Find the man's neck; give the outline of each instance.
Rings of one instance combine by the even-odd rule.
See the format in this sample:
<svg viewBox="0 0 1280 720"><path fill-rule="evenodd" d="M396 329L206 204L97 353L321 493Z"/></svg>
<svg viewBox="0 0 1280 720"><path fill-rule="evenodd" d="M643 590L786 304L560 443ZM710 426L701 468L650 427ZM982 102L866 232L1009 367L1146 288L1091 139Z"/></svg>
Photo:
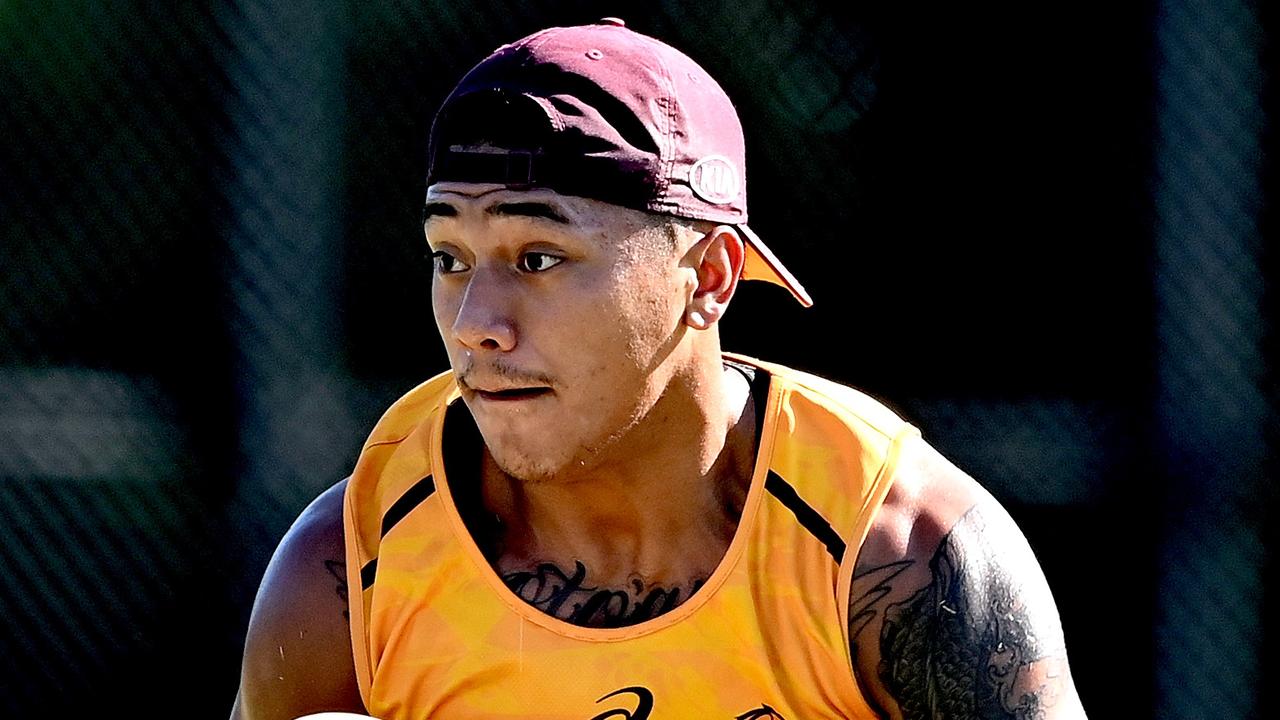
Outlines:
<svg viewBox="0 0 1280 720"><path fill-rule="evenodd" d="M500 571L551 563L571 575L579 562L593 573L593 583L615 583L640 576L671 585L689 585L716 567L736 529L754 463L756 419L747 381L739 371L716 364L716 370L670 391L627 439L625 457L612 457L573 477L524 483L503 473L486 454L482 472L483 504L496 515L500 524L496 562Z"/></svg>

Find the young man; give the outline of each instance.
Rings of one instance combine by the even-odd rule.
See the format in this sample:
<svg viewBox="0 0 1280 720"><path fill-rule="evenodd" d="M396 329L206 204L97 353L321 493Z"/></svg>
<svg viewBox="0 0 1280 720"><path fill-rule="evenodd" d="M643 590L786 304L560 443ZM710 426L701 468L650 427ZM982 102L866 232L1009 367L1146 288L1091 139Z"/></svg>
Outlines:
<svg viewBox="0 0 1280 720"><path fill-rule="evenodd" d="M414 389L391 408L371 433L352 476L317 498L287 533L267 570L251 619L234 719L277 720L320 711L357 711L388 720L431 718L1082 718L1054 602L1026 541L997 502L893 413L853 389L770 363L721 353L717 326L742 278L775 281L808 306L805 290L747 226L742 131L732 105L719 87L692 59L607 19L598 25L547 30L501 48L470 72L445 102L432 129L424 229L435 260L432 308L452 369Z"/></svg>

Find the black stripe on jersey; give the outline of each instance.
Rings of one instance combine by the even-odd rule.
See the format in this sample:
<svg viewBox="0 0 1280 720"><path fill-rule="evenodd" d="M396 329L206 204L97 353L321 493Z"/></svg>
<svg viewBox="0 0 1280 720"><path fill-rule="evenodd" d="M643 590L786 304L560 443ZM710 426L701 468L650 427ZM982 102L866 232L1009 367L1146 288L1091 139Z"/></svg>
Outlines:
<svg viewBox="0 0 1280 720"><path fill-rule="evenodd" d="M774 472L769 471L764 488L793 513L802 526L817 539L822 542L838 564L842 562L846 549L846 545L827 520L804 501L790 484Z"/></svg>
<svg viewBox="0 0 1280 720"><path fill-rule="evenodd" d="M436 488L432 474L428 475L416 483L408 490L389 508L382 521L380 537L385 537L392 528L415 508L432 495ZM361 578L362 586L366 589L373 584L376 578L377 558L375 557L361 568Z"/></svg>
<svg viewBox="0 0 1280 720"><path fill-rule="evenodd" d="M411 511L433 494L436 488L432 475L427 475L408 490L389 508L383 519L381 527L381 537L385 537L390 530Z"/></svg>

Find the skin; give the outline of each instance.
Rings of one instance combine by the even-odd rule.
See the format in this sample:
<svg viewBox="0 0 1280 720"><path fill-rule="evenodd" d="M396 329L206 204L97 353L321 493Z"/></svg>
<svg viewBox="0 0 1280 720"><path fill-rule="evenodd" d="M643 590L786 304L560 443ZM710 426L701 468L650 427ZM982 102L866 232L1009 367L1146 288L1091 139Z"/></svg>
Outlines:
<svg viewBox="0 0 1280 720"><path fill-rule="evenodd" d="M1084 718L1085 713L1071 678L1060 620L1047 581L1023 534L989 493L924 442L918 439L905 448L893 485L856 559L848 619L856 676L869 703L885 718L912 720L919 718L1006 718L1029 719Z"/></svg>
<svg viewBox="0 0 1280 720"><path fill-rule="evenodd" d="M533 607L583 626L616 626L640 622L679 606L712 573L733 538L752 470L756 420L745 379L722 365L717 325L736 291L745 249L732 227L705 225L669 234L649 215L544 190L516 191L491 185L441 184L430 187L425 231L436 263L432 311L486 449L470 525L498 574ZM858 556L849 615L853 670L868 700L888 718L1083 718L1070 677L1056 608L1034 557L1003 509L973 481L920 441L907 448L888 498ZM363 712L354 677L346 613L341 514L343 481L315 500L285 536L264 577L250 622L234 719L277 720L325 710Z"/></svg>
<svg viewBox="0 0 1280 720"><path fill-rule="evenodd" d="M547 191L512 191L499 186L440 184L429 189L426 235L438 262L432 300L436 321L466 402L488 447L482 482L487 510L499 516L503 529L497 566L503 575L549 561L572 571L578 561L590 569L593 583L624 588L636 574L655 584L684 585L711 573L730 540L736 520L723 517L720 497L749 481L752 435L739 425L749 396L745 378L722 367L718 334L711 330L733 296L743 259L742 245L729 227L670 240L647 214ZM531 389L526 400L497 400L485 391ZM701 552L682 555L669 552L670 547L696 547ZM675 428L689 441L677 444L668 441Z"/></svg>
<svg viewBox="0 0 1280 720"><path fill-rule="evenodd" d="M344 563L342 497L347 481L343 480L322 494L305 509L286 534L268 566L253 607L246 639L240 686L230 717L247 720L290 719L306 714L325 711L364 712L357 685L346 614L345 583L334 577L332 569Z"/></svg>

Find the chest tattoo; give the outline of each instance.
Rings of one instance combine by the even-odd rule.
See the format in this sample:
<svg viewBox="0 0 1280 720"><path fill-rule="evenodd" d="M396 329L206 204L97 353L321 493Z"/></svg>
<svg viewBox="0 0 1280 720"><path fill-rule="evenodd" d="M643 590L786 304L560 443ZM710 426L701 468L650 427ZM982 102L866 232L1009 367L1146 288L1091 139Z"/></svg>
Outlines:
<svg viewBox="0 0 1280 720"><path fill-rule="evenodd" d="M625 587L601 587L588 584L588 570L582 562L575 561L573 571L567 572L556 563L544 562L531 569L504 572L501 577L509 589L527 603L545 613L576 625L587 627L622 627L637 624L661 615L675 608L690 597L705 583L705 579L698 579L686 586L669 586L647 583L643 578L633 577Z"/></svg>

